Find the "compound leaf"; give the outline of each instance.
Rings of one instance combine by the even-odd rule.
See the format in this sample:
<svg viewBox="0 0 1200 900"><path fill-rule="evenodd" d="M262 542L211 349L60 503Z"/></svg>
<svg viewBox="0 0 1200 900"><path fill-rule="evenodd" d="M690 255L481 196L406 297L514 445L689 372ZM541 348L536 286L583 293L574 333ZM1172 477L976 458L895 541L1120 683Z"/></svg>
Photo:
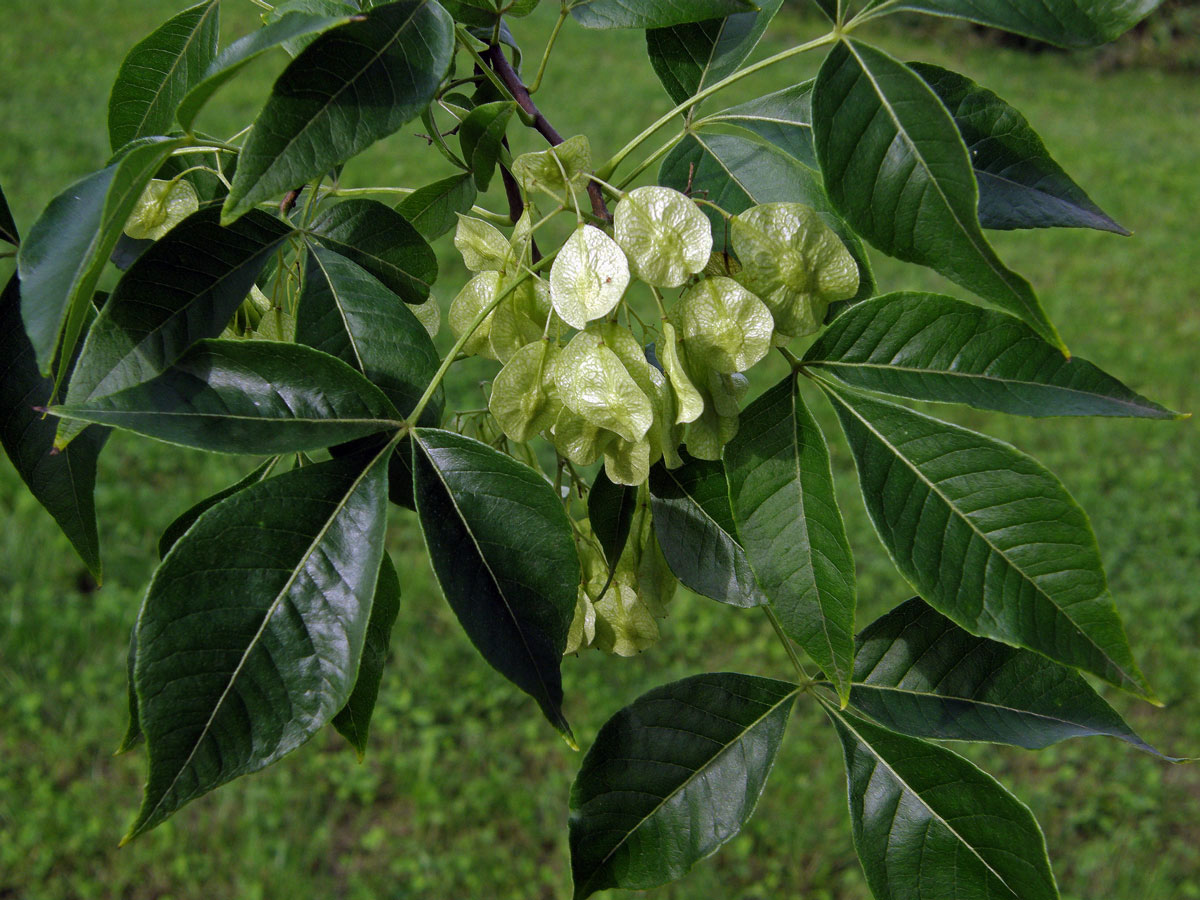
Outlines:
<svg viewBox="0 0 1200 900"><path fill-rule="evenodd" d="M433 241L457 226L459 215L469 213L477 195L472 173L466 172L439 181L418 189L394 207L427 241Z"/></svg>
<svg viewBox="0 0 1200 900"><path fill-rule="evenodd" d="M278 47L291 45L298 39L311 38L335 26L345 24L351 19L347 16L311 15L301 12L287 12L280 18L230 44L203 70L202 77L180 101L176 115L180 126L186 131L190 131L197 115L213 95L248 64L265 52Z"/></svg>
<svg viewBox="0 0 1200 900"><path fill-rule="evenodd" d="M267 259L294 233L283 221L258 210L225 228L218 224L219 209L214 204L198 210L142 254L125 272L88 333L66 396L67 405L83 406L151 379L166 370L197 341L220 335L254 284ZM69 440L73 432L69 426L60 431L60 444Z"/></svg>
<svg viewBox="0 0 1200 900"><path fill-rule="evenodd" d="M343 360L380 388L403 416L412 410L435 374L441 360L427 332L407 305L362 267L323 247L311 247L309 252L297 315L296 340ZM430 422L441 420L442 394L441 387L425 411Z"/></svg>
<svg viewBox="0 0 1200 900"><path fill-rule="evenodd" d="M874 896L880 900L933 900L945 897L982 897L1018 900L1057 900L1059 894L1048 862L1043 834L1029 809L987 774L953 752L911 737L900 735L826 705L826 709L842 742L847 773L850 816L856 849Z"/></svg>
<svg viewBox="0 0 1200 900"><path fill-rule="evenodd" d="M459 126L458 133L465 160L470 166L478 190L486 191L501 155L503 141L508 123L518 107L511 101L498 101L474 107Z"/></svg>
<svg viewBox="0 0 1200 900"><path fill-rule="evenodd" d="M12 214L6 196L0 187L0 239L18 247L20 243L19 233Z"/></svg>
<svg viewBox="0 0 1200 900"><path fill-rule="evenodd" d="M874 622L858 634L850 705L891 729L911 736L944 740L987 741L1037 750L1073 736L1110 735L1157 756L1163 756L1142 740L1077 672L1035 653L971 635L917 598L913 598Z"/></svg>
<svg viewBox="0 0 1200 900"><path fill-rule="evenodd" d="M965 19L1066 47L1084 47L1107 43L1122 34L1142 19L1160 4L1162 0L906 0L897 8Z"/></svg>
<svg viewBox="0 0 1200 900"><path fill-rule="evenodd" d="M398 575L389 555L383 552L359 667L353 690L345 705L332 720L333 727L348 740L355 749L361 762L365 752L370 723L375 705L390 644L391 632L400 608L401 587Z"/></svg>
<svg viewBox="0 0 1200 900"><path fill-rule="evenodd" d="M133 147L104 169L84 177L52 199L20 245L17 259L21 282L22 317L41 372L47 375L60 342L63 356L71 359L102 271L117 243L123 228L148 183L174 149L184 146L184 139L152 139Z"/></svg>
<svg viewBox="0 0 1200 900"><path fill-rule="evenodd" d="M751 53L781 5L782 0L765 0L756 11L745 11L697 22L646 30L647 51L653 68L673 101L678 104L733 72Z"/></svg>
<svg viewBox="0 0 1200 900"><path fill-rule="evenodd" d="M584 27L596 29L629 28L650 29L696 22L754 10L756 6L749 0L582 0L570 7L572 15Z"/></svg>
<svg viewBox="0 0 1200 900"><path fill-rule="evenodd" d="M367 199L350 199L337 204L321 215L311 226L311 235L315 240L361 266L407 303L418 304L427 298L438 273L437 259L428 242L405 217L383 203Z"/></svg>
<svg viewBox="0 0 1200 900"><path fill-rule="evenodd" d="M58 453L52 453L56 421L34 410L50 401L54 381L39 372L33 348L22 328L19 280L14 274L0 295L0 374L0 441L18 473L36 499L54 518L90 571L100 580L102 570L93 496L97 458L107 436L107 428L89 428L69 447Z"/></svg>
<svg viewBox="0 0 1200 900"><path fill-rule="evenodd" d="M598 472L588 494L587 503L588 520L603 552L610 576L615 569L627 542L637 503L638 489L634 486L612 483L602 467Z"/></svg>
<svg viewBox="0 0 1200 900"><path fill-rule="evenodd" d="M319 449L369 435L397 429L402 423L399 414L381 391L344 362L303 345L262 340L202 340L159 376L127 389L74 404L50 407L49 413L65 418L110 425L176 444L223 453L270 454Z"/></svg>
<svg viewBox="0 0 1200 900"><path fill-rule="evenodd" d="M649 483L655 532L667 563L678 579L691 590L715 600L739 607L757 606L767 602L759 588L744 550L739 542L731 510L725 470L721 462L696 459L680 451L683 465L673 469L657 463L651 470Z"/></svg>
<svg viewBox="0 0 1200 900"><path fill-rule="evenodd" d="M979 190L978 218L983 227L997 229L1060 227L1082 227L1128 235L1128 231L1103 212L1052 158L1041 139L1022 114L990 90L961 75L931 64L916 62L909 65L936 93L949 111L970 154Z"/></svg>
<svg viewBox="0 0 1200 900"><path fill-rule="evenodd" d="M177 108L188 91L199 82L218 51L220 0L207 0L176 15L135 46L126 57L119 71L109 99L108 126L112 150L118 150L137 138L168 133L175 121Z"/></svg>

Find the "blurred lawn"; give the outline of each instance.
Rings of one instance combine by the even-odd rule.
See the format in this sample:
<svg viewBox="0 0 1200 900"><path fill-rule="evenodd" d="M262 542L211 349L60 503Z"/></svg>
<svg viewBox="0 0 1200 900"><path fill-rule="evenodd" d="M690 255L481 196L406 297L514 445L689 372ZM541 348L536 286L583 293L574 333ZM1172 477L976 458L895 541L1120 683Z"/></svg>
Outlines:
<svg viewBox="0 0 1200 900"><path fill-rule="evenodd" d="M364 765L335 734L322 735L272 769L222 788L119 852L115 846L137 805L143 762L139 753L112 757L125 723L125 647L161 530L184 507L240 475L244 461L216 459L115 434L103 458L97 495L106 555L106 584L96 593L52 523L24 491L7 460L0 468L0 765L0 898L567 897L566 801L578 756L566 749L528 701L479 659L435 590L411 517L397 510L388 540L403 577L405 599ZM1195 352L1200 336L1197 200L1200 196L1200 90L1194 78L1137 70L1099 76L1087 55L1026 55L980 46L961 32L935 29L924 35L886 29L876 37L892 53L945 64L990 86L1027 113L1059 160L1135 238L1071 231L994 235L1001 256L1033 280L1071 348L1174 409L1200 408ZM1200 451L1194 424L1101 420L1019 420L941 408L938 413L1012 441L1050 465L1090 513L1134 647L1169 708L1159 711L1111 696L1148 740L1175 755L1200 754ZM1114 741L1073 741L1035 754L980 746L964 750L1028 801L1043 823L1065 899L1156 900L1200 898L1200 770L1161 764ZM183 4L174 0L63 0L8 18L0 35L0 178L19 224L27 229L49 197L106 159L105 98L124 49ZM759 811L744 833L677 886L648 893L652 898L867 898L849 836L839 750L817 711L800 704ZM608 715L654 684L704 670L733 669L787 677L787 663L760 616L680 595L657 648L631 661L590 654L564 662L568 712L585 748ZM587 132L600 159L669 105L646 63L640 33L589 33L568 25L538 101L563 133ZM838 444L834 455L858 562L864 622L908 596L873 537L857 497L849 454ZM347 168L346 184L422 184L443 173L413 128L381 143ZM253 115L282 59L260 61L206 112L201 128L229 135ZM963 294L924 272L884 260L876 271L884 288L923 287ZM799 81L811 72L805 61L739 83L729 102ZM762 53L815 34L816 21L793 14L780 17ZM554 16L545 9L513 29L535 57ZM251 27L257 14L249 0L226 0L225 31L231 37ZM447 239L438 248L447 276L436 291L446 303L463 280ZM465 366L450 389L473 407L478 393ZM536 146L521 134L515 148Z"/></svg>

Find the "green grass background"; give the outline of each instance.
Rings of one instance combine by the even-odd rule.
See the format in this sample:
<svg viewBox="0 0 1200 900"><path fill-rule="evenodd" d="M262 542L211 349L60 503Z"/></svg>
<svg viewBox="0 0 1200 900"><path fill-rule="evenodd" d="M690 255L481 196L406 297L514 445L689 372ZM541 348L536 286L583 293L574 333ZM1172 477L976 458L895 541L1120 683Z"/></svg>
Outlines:
<svg viewBox="0 0 1200 900"><path fill-rule="evenodd" d="M322 734L272 769L225 786L122 850L115 845L138 805L142 754L111 755L125 726L125 649L160 531L180 510L245 472L246 460L210 458L117 433L101 459L97 496L106 561L106 584L97 592L49 518L26 493L6 459L0 468L0 898L545 898L569 896L565 798L580 757L563 746L529 701L480 660L436 591L411 515L396 510L388 540L403 580L403 606L364 764L334 733ZM884 26L873 37L893 54L945 64L990 86L1027 114L1058 159L1134 237L1070 231L995 234L1001 256L1033 280L1071 348L1174 409L1197 410L1196 348L1200 345L1200 235L1195 212L1200 193L1200 88L1194 78L1144 69L1102 74L1090 55L1026 55L982 45L959 30L906 31ZM1200 453L1195 424L1105 420L1017 420L943 407L938 414L1012 441L1055 470L1091 515L1135 651L1168 706L1160 711L1115 694L1109 697L1149 741L1176 755L1200 754ZM1095 740L1065 743L1038 753L980 746L958 747L1029 802L1043 824L1065 899L1181 900L1200 897L1200 769L1162 764L1119 743ZM51 196L106 159L105 101L123 52L183 4L175 0L61 0L6 17L0 33L0 182L25 230ZM851 846L840 754L832 733L811 704L800 703L758 812L742 834L676 885L648 893L651 898L866 898L868 893ZM787 677L788 663L760 615L680 594L655 649L629 661L590 654L564 661L568 713L585 748L608 715L654 684L701 671L729 669ZM588 133L602 159L669 106L646 61L641 33L590 33L568 24L538 100L563 134ZM858 564L863 623L908 596L869 529L846 449L835 440L834 461ZM345 184L423 184L447 171L412 133L416 125L377 145L347 168ZM201 128L229 135L255 114L281 58L260 61L204 114ZM736 85L729 102L802 80L816 61L795 61ZM882 259L876 270L883 288L932 288L964 293L921 271ZM817 20L791 11L780 16L760 54L817 34ZM544 9L513 29L536 59L554 14ZM226 0L224 33L231 38L253 26L257 13L250 0ZM445 305L464 280L447 238L438 247L446 276L435 291ZM456 371L450 392L475 407L484 370ZM516 149L537 146L522 134Z"/></svg>

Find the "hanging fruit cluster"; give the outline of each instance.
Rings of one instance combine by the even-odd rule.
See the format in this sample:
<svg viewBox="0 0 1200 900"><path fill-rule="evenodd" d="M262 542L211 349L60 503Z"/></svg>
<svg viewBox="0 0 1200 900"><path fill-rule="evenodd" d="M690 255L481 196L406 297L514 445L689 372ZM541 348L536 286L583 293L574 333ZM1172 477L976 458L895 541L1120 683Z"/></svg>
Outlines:
<svg viewBox="0 0 1200 900"><path fill-rule="evenodd" d="M528 207L510 238L480 219L461 215L454 243L474 276L453 301L448 320L460 337L487 311L462 349L504 363L492 386L489 409L506 436L519 444L540 433L569 462L585 467L602 459L607 476L618 484L641 485L659 459L670 469L680 465L679 446L698 458L715 459L737 430L738 409L748 385L744 374L775 346L819 330L829 303L852 297L858 289L858 267L841 241L811 208L795 203L763 203L729 219L731 254L713 254L712 227L696 201L673 189L650 185L624 193L615 209L611 234L581 220L554 257L547 281L531 268L532 225ZM577 137L557 148L518 157L512 169L528 192L541 191L563 201L586 174L587 146ZM650 286L662 314L658 328L643 327L642 341L619 318L634 280ZM662 289L683 289L667 310Z"/></svg>
<svg viewBox="0 0 1200 900"><path fill-rule="evenodd" d="M682 465L681 446L693 457L715 460L738 429L739 405L749 387L745 374L774 347L819 330L830 303L855 296L859 269L844 244L811 208L795 203L767 203L728 218L728 248L715 254L711 222L694 199L668 187L646 186L624 193L615 207L610 233L583 220L574 197L591 164L586 138L576 137L550 150L518 156L511 168L526 193L527 205L510 238L484 220L460 215L454 243L473 276L452 303L448 319L465 352L504 364L493 380L488 407L496 429L518 446L541 434L571 466L589 466L603 459L604 476L615 484L636 487L636 510L627 544L615 562L607 562L586 518L574 523L583 574L566 652L592 647L627 656L657 642L657 624L677 586L653 534L646 483L651 467L660 460L668 470ZM539 276L535 262L530 195L549 194L562 210L575 209L578 224L553 257L547 280ZM630 287L637 281L649 287L661 314L655 328L630 309ZM680 291L669 309L663 290Z"/></svg>

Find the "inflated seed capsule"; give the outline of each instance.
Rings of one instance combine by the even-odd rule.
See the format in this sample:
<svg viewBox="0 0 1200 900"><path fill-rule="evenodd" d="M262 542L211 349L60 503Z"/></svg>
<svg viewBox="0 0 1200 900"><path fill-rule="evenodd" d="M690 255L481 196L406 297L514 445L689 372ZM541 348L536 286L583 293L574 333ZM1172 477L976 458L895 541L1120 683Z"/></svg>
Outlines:
<svg viewBox="0 0 1200 900"><path fill-rule="evenodd" d="M681 336L696 360L724 374L745 371L765 357L770 349L774 322L770 311L762 301L731 278L718 276L703 279L685 291L672 310L672 319L678 324Z"/></svg>
<svg viewBox="0 0 1200 900"><path fill-rule="evenodd" d="M668 288L679 287L692 275L701 271L708 262L713 242L710 222L693 201L678 191L661 186L646 186L630 191L623 196L614 211L614 233L616 241L628 258L634 276L651 285Z"/></svg>
<svg viewBox="0 0 1200 900"><path fill-rule="evenodd" d="M539 339L521 348L512 355L493 381L488 409L506 435L514 442L523 443L538 433L550 429L554 424L562 407L553 380L553 362L560 352L558 347L550 341Z"/></svg>
<svg viewBox="0 0 1200 900"><path fill-rule="evenodd" d="M507 362L518 349L545 336L557 337L563 326L560 318L553 312L550 302L548 284L543 280L530 275L518 282L510 295L500 302L490 320L488 338L493 355L502 362ZM499 287L500 291L507 290L518 275L502 277Z"/></svg>
<svg viewBox="0 0 1200 900"><path fill-rule="evenodd" d="M732 218L730 230L732 245L742 265L735 278L766 304L774 318L776 330L787 337L798 337L819 331L830 302L852 298L857 291L859 280L857 264L839 238L811 207L796 203L770 203L756 206Z"/></svg>
<svg viewBox="0 0 1200 900"><path fill-rule="evenodd" d="M638 385L614 351L605 345L601 338L592 332L582 331L575 335L554 363L554 379L560 398L566 407L598 428L613 432L625 440L637 443L645 436L653 421L653 408L648 397Z"/></svg>
<svg viewBox="0 0 1200 900"><path fill-rule="evenodd" d="M552 305L564 321L572 327L582 330L588 322L605 316L619 303L629 283L630 275L626 258L612 238L594 226L581 224L560 249L551 268L549 279Z"/></svg>
<svg viewBox="0 0 1200 900"><path fill-rule="evenodd" d="M448 317L450 326L456 337L461 337L470 328L471 324L483 309L494 300L501 288L501 275L500 271L486 270L478 273L467 283L451 303ZM461 350L468 355L478 355L495 359L489 340L491 322L495 314L494 309L474 331Z"/></svg>
<svg viewBox="0 0 1200 900"><path fill-rule="evenodd" d="M518 257L508 239L496 227L481 219L459 214L454 241L455 246L462 256L466 268L473 272L494 271L498 272L513 268Z"/></svg>

